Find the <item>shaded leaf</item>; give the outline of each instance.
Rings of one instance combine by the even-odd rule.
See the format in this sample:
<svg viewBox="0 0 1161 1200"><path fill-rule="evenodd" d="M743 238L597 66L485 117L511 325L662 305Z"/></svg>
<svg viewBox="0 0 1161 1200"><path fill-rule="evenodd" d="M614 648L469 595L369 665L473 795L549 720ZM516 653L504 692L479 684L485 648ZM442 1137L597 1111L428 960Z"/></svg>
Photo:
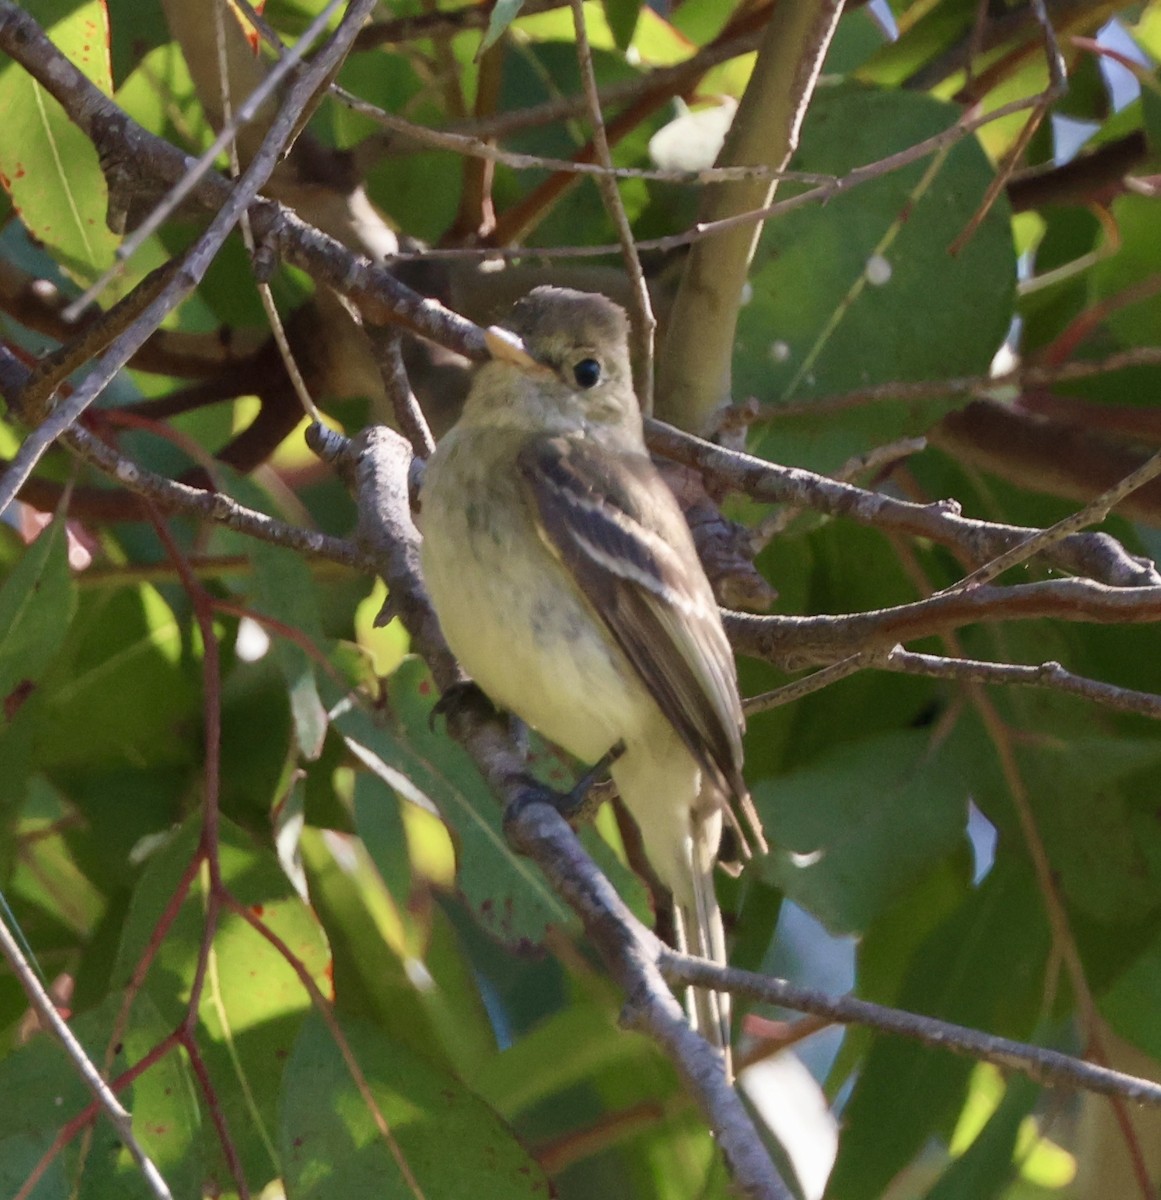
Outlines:
<svg viewBox="0 0 1161 1200"><path fill-rule="evenodd" d="M414 1199L418 1192L445 1200L475 1200L480 1196L546 1197L552 1193L544 1173L492 1111L460 1083L367 1023L345 1019L341 1029L390 1131L392 1144L381 1134L327 1027L314 1015L304 1025L288 1064L280 1110L280 1138L287 1200L308 1200L339 1195L355 1200Z"/></svg>
<svg viewBox="0 0 1161 1200"><path fill-rule="evenodd" d="M197 732L201 728L200 663L194 659L177 616L154 587L144 585L81 592L76 612L43 683L45 714L38 731L37 751L41 768L117 767L148 762L156 766L201 760Z"/></svg>
<svg viewBox="0 0 1161 1200"><path fill-rule="evenodd" d="M1048 948L1048 930L1029 872L1005 859L947 920L941 922L912 957L902 990L888 1000L899 1007L1012 1037L1026 1038L1037 1018L1041 999L1041 979ZM949 1137L972 1071L972 1060L880 1034L873 1038L844 1114L844 1133L826 1195L844 1200L879 1200L887 1184L935 1131ZM1013 911L1025 914L1024 921L1012 921Z"/></svg>
<svg viewBox="0 0 1161 1200"><path fill-rule="evenodd" d="M994 173L979 145L969 140L863 184L823 205L802 206L767 222L751 275L752 299L740 311L733 369L735 398L807 405L804 415L774 419L758 443L762 452L779 460L828 471L873 445L925 429L955 399L913 403L884 400L845 411L837 422L833 413L810 416L809 398L885 382L937 378L985 371L1008 329L1015 292L1015 259L1008 213L1002 203L994 207L966 247L953 256L949 248L975 212ZM922 95L847 86L820 90L805 123L794 168L836 174L874 162L939 132L958 119L959 110Z"/></svg>
<svg viewBox="0 0 1161 1200"><path fill-rule="evenodd" d="M929 736L921 732L894 732L832 749L818 765L805 767L779 779L758 783L752 791L773 850L760 864L764 875L838 934L861 931L917 877L964 842L967 814L967 787L933 747Z"/></svg>
<svg viewBox="0 0 1161 1200"><path fill-rule="evenodd" d="M20 704L21 697L12 693L19 687L23 689L35 683L59 650L62 639L76 608L76 594L69 570L66 528L63 520L57 519L27 548L0 588L0 697L7 707Z"/></svg>
<svg viewBox="0 0 1161 1200"><path fill-rule="evenodd" d="M643 0L602 0L602 4L608 24L617 47L622 50L626 49L633 40Z"/></svg>
<svg viewBox="0 0 1161 1200"><path fill-rule="evenodd" d="M255 610L278 623L270 632L272 653L287 685L295 729L301 754L310 761L320 755L327 725L326 712L318 693L315 661L304 642L321 650L323 640L317 598L310 570L302 556L286 548L224 530L218 532L223 541L248 557L254 569L249 581ZM265 493L251 481L234 473L231 477L231 492L242 502L263 512L271 507Z"/></svg>

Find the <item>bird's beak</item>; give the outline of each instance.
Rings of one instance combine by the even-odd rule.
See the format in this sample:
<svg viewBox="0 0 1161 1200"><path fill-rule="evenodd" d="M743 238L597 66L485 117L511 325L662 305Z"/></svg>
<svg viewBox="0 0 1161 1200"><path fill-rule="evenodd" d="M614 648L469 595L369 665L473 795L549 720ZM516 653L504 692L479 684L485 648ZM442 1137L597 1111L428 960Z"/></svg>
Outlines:
<svg viewBox="0 0 1161 1200"><path fill-rule="evenodd" d="M509 363L531 375L552 375L552 370L537 360L530 354L522 340L515 334L498 326L490 326L484 330L484 339L493 359Z"/></svg>

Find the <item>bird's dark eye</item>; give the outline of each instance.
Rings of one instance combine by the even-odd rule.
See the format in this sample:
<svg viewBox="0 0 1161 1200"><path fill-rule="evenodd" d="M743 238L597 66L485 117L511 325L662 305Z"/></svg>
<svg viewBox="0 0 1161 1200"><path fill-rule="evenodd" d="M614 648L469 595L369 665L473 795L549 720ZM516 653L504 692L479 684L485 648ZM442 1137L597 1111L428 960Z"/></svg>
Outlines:
<svg viewBox="0 0 1161 1200"><path fill-rule="evenodd" d="M573 374L577 385L583 389L589 389L596 385L601 377L601 367L598 361L592 358L586 358L577 362L573 368Z"/></svg>

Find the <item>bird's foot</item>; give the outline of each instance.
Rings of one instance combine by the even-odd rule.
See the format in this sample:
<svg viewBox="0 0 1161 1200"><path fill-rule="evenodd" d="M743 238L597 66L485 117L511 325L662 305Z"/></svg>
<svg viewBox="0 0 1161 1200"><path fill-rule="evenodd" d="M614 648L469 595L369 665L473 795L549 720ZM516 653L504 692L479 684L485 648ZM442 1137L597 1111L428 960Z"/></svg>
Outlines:
<svg viewBox="0 0 1161 1200"><path fill-rule="evenodd" d="M625 751L624 741L619 741L592 767L579 778L569 792L557 794L557 810L572 824L591 820L597 810L616 788L608 776L612 765Z"/></svg>
<svg viewBox="0 0 1161 1200"><path fill-rule="evenodd" d="M619 742L596 764L582 775L568 792L557 792L530 774L522 777L516 791L505 812L505 821L510 820L530 804L541 803L550 805L571 825L575 826L592 818L596 810L608 797L613 784L607 776L609 768L624 752L624 744Z"/></svg>
<svg viewBox="0 0 1161 1200"><path fill-rule="evenodd" d="M446 688L429 713L428 723L430 729L434 730L436 718L442 716L452 725L458 718L474 711L483 713L490 717L495 716L497 710L488 697L474 681L464 679L452 684Z"/></svg>

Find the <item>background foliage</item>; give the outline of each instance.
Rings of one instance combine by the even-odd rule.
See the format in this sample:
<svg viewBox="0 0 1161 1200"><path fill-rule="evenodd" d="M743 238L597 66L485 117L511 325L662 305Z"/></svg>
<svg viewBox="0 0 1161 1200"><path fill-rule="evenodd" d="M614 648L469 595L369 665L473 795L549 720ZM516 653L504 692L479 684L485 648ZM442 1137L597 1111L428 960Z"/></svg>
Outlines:
<svg viewBox="0 0 1161 1200"><path fill-rule="evenodd" d="M58 449L0 528L0 884L33 955L95 1061L118 1078L137 1133L178 1197L268 1192L291 1196L726 1197L729 1179L669 1063L645 1038L616 1028L620 1000L544 879L504 844L499 810L465 754L429 721L435 689L398 623L372 627L384 594L359 574L176 516L158 524L101 514L91 495L100 482ZM1161 4L1049 4L1072 84L1020 152L1027 110L831 198L781 213L765 225L738 325L732 398L760 405L747 439L754 454L826 472L903 436L927 434L929 447L862 479L917 501L954 497L970 516L1038 526L1057 520L1156 445L1160 359L1112 357L1157 346L1161 298L1155 167ZM867 670L750 721L746 772L776 853L721 889L735 963L1090 1056L1155 1076L1161 987L1161 843L1156 784L1161 738L1156 722L1043 689L1000 689ZM866 1030L820 1032L812 1021L743 1007L747 1094L782 1139L807 1195L839 1199L1149 1195L1160 1174L1155 1123ZM840 176L1048 85L1042 26L1023 2L903 1L843 14L793 167ZM416 31L351 55L338 82L382 108L431 127L487 131L502 119L504 148L567 159L585 143L584 121L521 122L520 112L581 89L568 7L494 5L495 45L479 57L483 22L433 20L440 5L397 0L383 22L417 16ZM602 245L616 240L593 183L461 157L396 137L330 99L311 122L318 145L337 149L402 236L437 244ZM0 166L7 195L0 246L4 338L32 353L49 344L22 297L32 279L75 293L113 259L97 151L15 61L0 60ZM22 989L5 974L0 999L0 1196L144 1196L143 1181L108 1126L79 1119L89 1099L57 1046L34 1030ZM26 5L67 55L142 126L193 152L209 143L204 54L159 6L140 0L36 0ZM786 613L849 613L901 604L954 584L966 567L946 547L798 513L757 559ZM253 419L262 383L219 360L200 379L225 402L116 424L117 411L197 384L135 364L105 395L92 427L162 475L204 465ZM1126 688L1158 691L1159 626L1014 621L973 625L913 647L1011 663L1049 661ZM657 13L632 0L585 5L598 83L624 89L762 16L763 4L689 0ZM253 506L345 536L356 516L346 492L305 450L295 417L245 474L212 464L219 486ZM241 239L230 243L167 331L254 363L268 334ZM691 77L613 131L618 165L649 166L649 139L678 114L676 95L702 107L742 94L754 59L748 52ZM469 259L429 263L431 289L472 316L495 317L501 289L575 274L531 259L515 284L488 282ZM620 190L638 238L679 233L696 219L697 187L632 178ZM339 348L315 375L318 404L352 431L382 415ZM1003 345L1029 365L1112 362L1090 376L992 392L984 378ZM585 841L638 914L650 909L607 810ZM1161 493L1147 488L1107 528L1136 553L1155 554ZM182 213L145 244L119 291L192 240L199 218ZM270 0L264 16L289 41L321 7L311 0ZM273 284L284 313L326 300L302 272L284 269ZM680 252L647 259L662 320L683 262ZM964 245L955 247L1014 148L1019 168ZM743 692L753 695L786 681L772 666L742 662ZM351 1053L391 1132L384 1137L341 1049ZM11 458L25 434L15 418L0 424L0 452ZM736 498L729 515L756 526L767 512ZM439 391L427 363L411 361L417 392ZM573 770L540 747L539 765L562 782ZM311 996L335 1000L338 1041ZM199 586L174 569L174 545L192 562ZM294 334L308 348L317 308ZM371 702L341 703L353 683Z"/></svg>

